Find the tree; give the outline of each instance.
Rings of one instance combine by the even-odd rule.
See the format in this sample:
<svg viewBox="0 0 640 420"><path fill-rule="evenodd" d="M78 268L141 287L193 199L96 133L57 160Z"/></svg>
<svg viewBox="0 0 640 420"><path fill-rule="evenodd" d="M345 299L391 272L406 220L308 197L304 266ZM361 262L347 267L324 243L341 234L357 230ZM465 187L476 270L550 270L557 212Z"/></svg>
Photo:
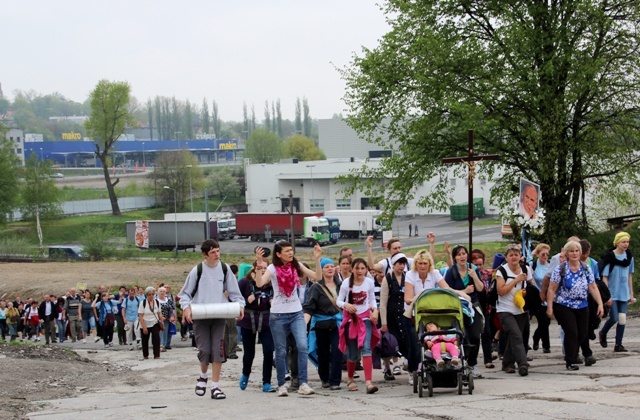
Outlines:
<svg viewBox="0 0 640 420"><path fill-rule="evenodd" d="M187 99L184 109L184 123L185 133L186 139L194 139L193 132L193 116L192 107L190 101Z"/></svg>
<svg viewBox="0 0 640 420"><path fill-rule="evenodd" d="M282 140L274 133L262 128L258 128L249 135L246 146L246 156L251 159L253 163L272 163L278 160L282 155Z"/></svg>
<svg viewBox="0 0 640 420"><path fill-rule="evenodd" d="M21 196L20 207L24 219L29 220L51 220L61 217L63 213L61 206L61 191L56 185L54 180L50 176L52 172L52 161L39 161L37 154L33 153L26 159L25 166L25 181L21 186L20 198Z"/></svg>
<svg viewBox="0 0 640 420"><path fill-rule="evenodd" d="M307 98L303 96L303 135L306 137L311 138L312 124L311 118L310 115L310 111Z"/></svg>
<svg viewBox="0 0 640 420"><path fill-rule="evenodd" d="M270 131L273 131L271 125L271 118L269 105L268 101L265 101L264 116L265 117L264 124L265 128Z"/></svg>
<svg viewBox="0 0 640 420"><path fill-rule="evenodd" d="M177 203L178 209L185 209L190 197L190 181L191 183L191 190L194 196L199 196L204 187L205 183L203 174L198 165L196 158L186 150L172 151L159 153L155 162L154 171L149 174L149 178L153 180L158 192L162 195L161 201L165 204L168 209L173 209L173 191L162 188L167 186L176 191Z"/></svg>
<svg viewBox="0 0 640 420"><path fill-rule="evenodd" d="M295 130L297 134L302 134L302 114L300 98L298 97L296 101L295 108Z"/></svg>
<svg viewBox="0 0 640 420"><path fill-rule="evenodd" d="M217 102L214 100L212 104L212 120L214 133L217 139L222 138L224 138L221 136L222 126L220 116L219 114Z"/></svg>
<svg viewBox="0 0 640 420"><path fill-rule="evenodd" d="M158 135L158 139L161 140L165 139L165 134L164 130L162 116L163 118L162 107L162 103L160 97L156 96L154 101L154 105L156 117L156 127Z"/></svg>
<svg viewBox="0 0 640 420"><path fill-rule="evenodd" d="M210 130L210 117L208 103L206 99L206 98L203 99L202 112L202 117L201 115L202 123L202 131L204 134L208 134Z"/></svg>
<svg viewBox="0 0 640 420"><path fill-rule="evenodd" d="M89 118L84 122L87 133L93 140L95 144L95 153L102 163L103 172L111 204L113 216L121 215L115 190L115 186L119 183L119 177L112 183L109 172L109 154L116 140L123 134L125 129L133 120L128 108L130 91L130 85L126 82L111 82L107 80L101 80L90 94L91 113Z"/></svg>
<svg viewBox="0 0 640 420"><path fill-rule="evenodd" d="M19 196L19 192L18 169L20 165L20 160L14 152L14 144L5 137L6 129L0 123L0 224L5 224L7 221L7 215L12 214L18 202Z"/></svg>
<svg viewBox="0 0 640 420"><path fill-rule="evenodd" d="M153 132L153 115L154 111L153 104L150 98L149 98L147 102L148 123L150 134L150 140L153 140L154 137Z"/></svg>
<svg viewBox="0 0 640 420"><path fill-rule="evenodd" d="M281 107L280 98L276 102L276 113L275 111L276 119L276 126L274 131L275 131L278 136L278 137L283 138L282 114Z"/></svg>
<svg viewBox="0 0 640 420"><path fill-rule="evenodd" d="M243 102L243 135L245 135L245 139L248 139L249 136L251 131L250 122L248 114L246 102Z"/></svg>
<svg viewBox="0 0 640 420"><path fill-rule="evenodd" d="M362 137L393 149L394 154L375 169L365 166L347 179L348 191L365 190L367 194L384 196L388 210L393 212L413 197L413 186L431 179L439 180L431 195L419 198L419 205L442 208L448 205L449 182L443 175L442 157L467 154L467 129L475 129L475 153L498 153L502 158L498 164L485 163L476 169L491 177L499 167L500 183L492 191L493 197L505 203L517 194L518 178L523 177L541 184L542 204L547 213L545 232L548 240L568 236L587 227L585 193L592 183L598 182L600 187L611 188L621 179L638 183L638 165L640 72L639 35L635 28L640 18L640 3L585 0L538 2L519 0L509 2L476 0L465 1L409 2L390 0L384 8L391 28L374 50L366 50L341 71L347 86L345 99L351 115L346 120ZM383 187L377 181L383 177L390 181Z"/></svg>
<svg viewBox="0 0 640 420"><path fill-rule="evenodd" d="M318 148L317 148L313 139L299 135L293 135L286 140L285 144L284 153L285 157L296 158L301 161L316 160L326 160L326 155Z"/></svg>
<svg viewBox="0 0 640 420"><path fill-rule="evenodd" d="M232 197L237 197L240 193L240 187L237 179L232 173L230 167L225 167L217 171L212 172L207 179L208 187L213 193L218 195L222 198L227 196Z"/></svg>

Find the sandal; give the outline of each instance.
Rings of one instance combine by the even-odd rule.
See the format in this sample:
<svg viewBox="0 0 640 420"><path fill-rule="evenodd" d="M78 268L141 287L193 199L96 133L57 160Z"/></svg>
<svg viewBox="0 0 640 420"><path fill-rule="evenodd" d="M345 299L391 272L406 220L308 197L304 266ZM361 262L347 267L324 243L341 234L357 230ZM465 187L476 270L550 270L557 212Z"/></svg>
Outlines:
<svg viewBox="0 0 640 420"><path fill-rule="evenodd" d="M366 393L369 394L373 394L378 391L378 387L372 384L368 384L366 388Z"/></svg>
<svg viewBox="0 0 640 420"><path fill-rule="evenodd" d="M485 364L485 368L490 369L496 368L494 367L496 366L492 363L490 362Z"/></svg>
<svg viewBox="0 0 640 420"><path fill-rule="evenodd" d="M353 379L349 379L347 383L348 389L350 391L358 391L358 388L354 380Z"/></svg>
<svg viewBox="0 0 640 420"><path fill-rule="evenodd" d="M200 396L204 396L206 393L206 387L208 378L206 378L198 377L198 379L196 384L195 391L196 395Z"/></svg>
<svg viewBox="0 0 640 420"><path fill-rule="evenodd" d="M166 348L164 346L160 346L160 351L162 352L166 352Z"/></svg>
<svg viewBox="0 0 640 420"><path fill-rule="evenodd" d="M226 397L226 395L218 388L216 387L211 389L211 398L214 399L218 400L225 399Z"/></svg>

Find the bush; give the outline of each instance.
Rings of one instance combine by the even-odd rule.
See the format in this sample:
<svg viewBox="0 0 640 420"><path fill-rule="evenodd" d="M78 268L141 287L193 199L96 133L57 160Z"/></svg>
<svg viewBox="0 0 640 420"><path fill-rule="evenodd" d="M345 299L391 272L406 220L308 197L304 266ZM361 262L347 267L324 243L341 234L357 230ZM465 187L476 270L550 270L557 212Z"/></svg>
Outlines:
<svg viewBox="0 0 640 420"><path fill-rule="evenodd" d="M114 229L109 227L87 227L84 231L81 240L84 247L84 251L93 261L97 261L107 259L113 256L116 251L116 244L111 240L118 235Z"/></svg>
<svg viewBox="0 0 640 420"><path fill-rule="evenodd" d="M22 237L9 237L0 239L0 254L5 255L17 255L36 256L39 254L39 250L30 243L26 238Z"/></svg>

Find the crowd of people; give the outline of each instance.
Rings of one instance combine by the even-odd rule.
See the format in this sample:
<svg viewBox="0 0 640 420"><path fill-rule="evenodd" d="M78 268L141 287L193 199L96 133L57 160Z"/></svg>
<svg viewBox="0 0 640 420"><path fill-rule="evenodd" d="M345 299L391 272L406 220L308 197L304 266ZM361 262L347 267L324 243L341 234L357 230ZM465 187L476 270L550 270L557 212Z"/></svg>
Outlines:
<svg viewBox="0 0 640 420"><path fill-rule="evenodd" d="M628 305L635 302L633 286L634 260L629 250L630 234L620 231L600 263L590 256L590 242L573 236L553 258L549 244L539 244L533 252L534 261L524 261L520 244L509 244L503 253L496 254L489 269L483 250L445 244L447 261L435 263L435 234L427 234L429 246L410 257L404 254L399 239L391 238L386 245L389 256L376 262L372 254L373 238L366 238L367 258L354 257L352 248L343 247L335 260L326 256L317 244L313 251L315 271L296 259L292 245L278 240L272 250L256 246L254 263L237 266L220 262L220 245L212 239L202 243L203 262L193 267L176 297L169 286L120 288L116 294L102 285L97 292L71 289L63 297L45 295L42 301L30 300L0 301L0 326L3 338L52 342L102 340L106 349L113 346L115 325L119 343L141 350L145 359L149 357L149 340L154 358L171 348L172 335L179 333L183 342L191 338L200 364L195 390L198 397L206 394L211 364L211 399L226 399L219 382L223 362L236 355L238 340L244 348L239 387L247 390L256 353L256 341L262 345L261 390L283 397L294 391L304 396L316 393L309 383L308 360L316 366L323 389L340 391L344 380L348 391L358 391L359 369L364 376L364 391L371 395L379 390L373 379L373 368L382 368L384 381L393 381L406 370L409 385L419 368L422 348L412 317L412 306L423 291L436 288L449 289L472 308L464 315L464 359L474 377L479 377L478 361L481 349L485 369L494 369L499 358L503 372L528 376L533 351L551 352L549 325L554 318L561 327L562 351L567 371L597 363L589 344L594 339L603 347L608 347L607 333L616 325L613 352L626 352L623 341ZM224 304L235 301L240 307L238 319L192 319L192 304ZM392 353L380 349L391 339L398 344ZM535 317L538 323L530 341L530 320ZM272 370L275 365L276 377L272 386ZM443 364L438 350L437 364ZM608 316L599 330L601 318Z"/></svg>

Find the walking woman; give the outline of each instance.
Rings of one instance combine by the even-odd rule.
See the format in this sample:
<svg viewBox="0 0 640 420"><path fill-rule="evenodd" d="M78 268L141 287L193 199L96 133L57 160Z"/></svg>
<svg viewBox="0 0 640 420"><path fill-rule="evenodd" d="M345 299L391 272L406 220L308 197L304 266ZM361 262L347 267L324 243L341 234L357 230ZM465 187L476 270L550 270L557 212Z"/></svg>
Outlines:
<svg viewBox="0 0 640 420"><path fill-rule="evenodd" d="M238 282L239 289L246 302L243 319L237 323L241 330L241 335L243 346L243 360L242 375L240 381L240 389L246 389L251 371L253 361L255 357L256 337L260 339L262 346L263 359L262 368L262 392L275 392L276 390L271 384L274 346L269 321L270 308L273 297L273 289L270 283L257 288L256 278L261 277L267 268L267 263L263 261L255 261L252 267L245 277Z"/></svg>
<svg viewBox="0 0 640 420"><path fill-rule="evenodd" d="M163 315L164 320L163 323L163 327L160 332L160 341L161 339L160 351L164 352L171 349L171 343L170 325L175 322L175 309L173 305L173 300L168 298L165 287L159 287L157 299L160 304L160 309Z"/></svg>
<svg viewBox="0 0 640 420"><path fill-rule="evenodd" d="M496 272L496 285L498 296L498 301L496 310L503 328L502 334L506 335L506 345L503 357L502 370L508 373L515 373L515 364L517 363L519 376L528 376L528 365L525 347L523 340L523 332L529 315L513 302L517 292L526 290L526 283L533 283L532 269L528 265L520 265L521 251L517 244L511 244L506 247L505 257L507 262L498 268Z"/></svg>
<svg viewBox="0 0 640 420"><path fill-rule="evenodd" d="M81 321L83 337L83 343L86 343L87 336L91 334L95 342L99 341L101 337L97 337L96 331L96 327L95 318L93 314L93 305L92 294L89 289L84 291L84 297L81 301L81 303L78 307L79 315L79 320Z"/></svg>
<svg viewBox="0 0 640 420"><path fill-rule="evenodd" d="M556 319L564 331L564 353L567 370L578 370L577 360L580 346L587 336L589 323L588 293L592 295L597 304L597 316L602 317L604 312L602 300L590 267L580 261L582 252L579 242L571 241L564 246L566 261L554 269L551 277L547 294L547 314L549 318L555 315Z"/></svg>
<svg viewBox="0 0 640 420"><path fill-rule="evenodd" d="M627 308L629 304L635 302L632 276L634 272L634 259L628 250L630 242L630 235L626 232L619 232L615 237L613 244L615 248L612 252L608 252L607 264L602 273L603 281L609 288L612 302L609 317L599 332L599 341L602 347L607 347L607 333L617 322L615 338L614 352L626 352L627 350L622 344L625 329Z"/></svg>
<svg viewBox="0 0 640 420"><path fill-rule="evenodd" d="M536 308L530 308L530 315L536 317L538 325L533 335L533 350L538 351L541 342L544 353L550 353L550 345L549 330L550 320L546 313L547 307L546 296L541 300L541 304ZM550 246L541 242L533 251L533 256L538 258L531 263L533 271L533 275L538 291L542 291L542 285L543 279L549 267Z"/></svg>
<svg viewBox="0 0 640 420"><path fill-rule="evenodd" d="M336 302L337 297L339 293L341 282L335 279L335 267L332 259L322 258L320 262L323 278L313 284L307 294L307 300L303 307L305 322L310 325L309 344L310 344L309 353L313 353L314 347L317 354L318 368L318 373L322 382L322 387L332 390L340 390L343 354L339 349L339 327L342 321L342 313ZM315 336L315 340L311 339Z"/></svg>
<svg viewBox="0 0 640 420"><path fill-rule="evenodd" d="M117 312L118 301L113 299L109 299L109 293L104 291L101 295L101 300L92 304L94 316L102 328L102 338L106 349L113 346L112 342L115 323L115 315Z"/></svg>
<svg viewBox="0 0 640 420"><path fill-rule="evenodd" d="M337 301L337 306L343 309L343 319L340 329L340 336L339 345L342 352L347 354L348 391L358 391L354 378L356 365L361 355L364 371L367 394L373 394L379 390L372 382L372 350L377 344L380 338L379 330L375 327L378 316L377 304L375 298L374 283L372 279L367 277L368 268L365 260L361 258L355 258L352 264L352 275L349 280L342 283Z"/></svg>
<svg viewBox="0 0 640 420"><path fill-rule="evenodd" d="M474 315L473 320L465 316L465 320L466 340L471 346L467 356L468 363L471 368L474 377L479 377L479 372L477 366L477 360L481 343L481 335L484 329L483 316L479 295L484 289L484 284L479 275L475 267L468 263L468 250L463 245L458 245L452 249L451 255L454 260L454 264L446 273L445 280L451 289L462 291L470 297L474 310Z"/></svg>
<svg viewBox="0 0 640 420"><path fill-rule="evenodd" d="M256 285L260 288L271 282L274 293L274 297L272 302L269 322L274 342L278 386L277 393L280 397L288 396L288 388L285 384L285 378L287 367L287 336L292 333L298 352L299 384L298 394L305 395L313 394L314 390L308 385L307 360L308 356L308 350L306 328L301 303L298 292L301 277L306 276L314 280L322 279L320 260L323 251L317 243L314 248L313 253L316 262L316 271L314 272L307 268L296 259L291 244L282 240L275 243L272 255L272 262L261 277L256 278ZM259 247L256 250L256 257L261 262L267 262L263 255L263 249Z"/></svg>
<svg viewBox="0 0 640 420"><path fill-rule="evenodd" d="M138 310L139 322L142 333L142 348L144 360L149 358L149 339L151 336L152 342L154 359L160 359L160 335L161 325L164 321L159 301L155 297L156 289L150 286L145 289L145 299L141 301Z"/></svg>

